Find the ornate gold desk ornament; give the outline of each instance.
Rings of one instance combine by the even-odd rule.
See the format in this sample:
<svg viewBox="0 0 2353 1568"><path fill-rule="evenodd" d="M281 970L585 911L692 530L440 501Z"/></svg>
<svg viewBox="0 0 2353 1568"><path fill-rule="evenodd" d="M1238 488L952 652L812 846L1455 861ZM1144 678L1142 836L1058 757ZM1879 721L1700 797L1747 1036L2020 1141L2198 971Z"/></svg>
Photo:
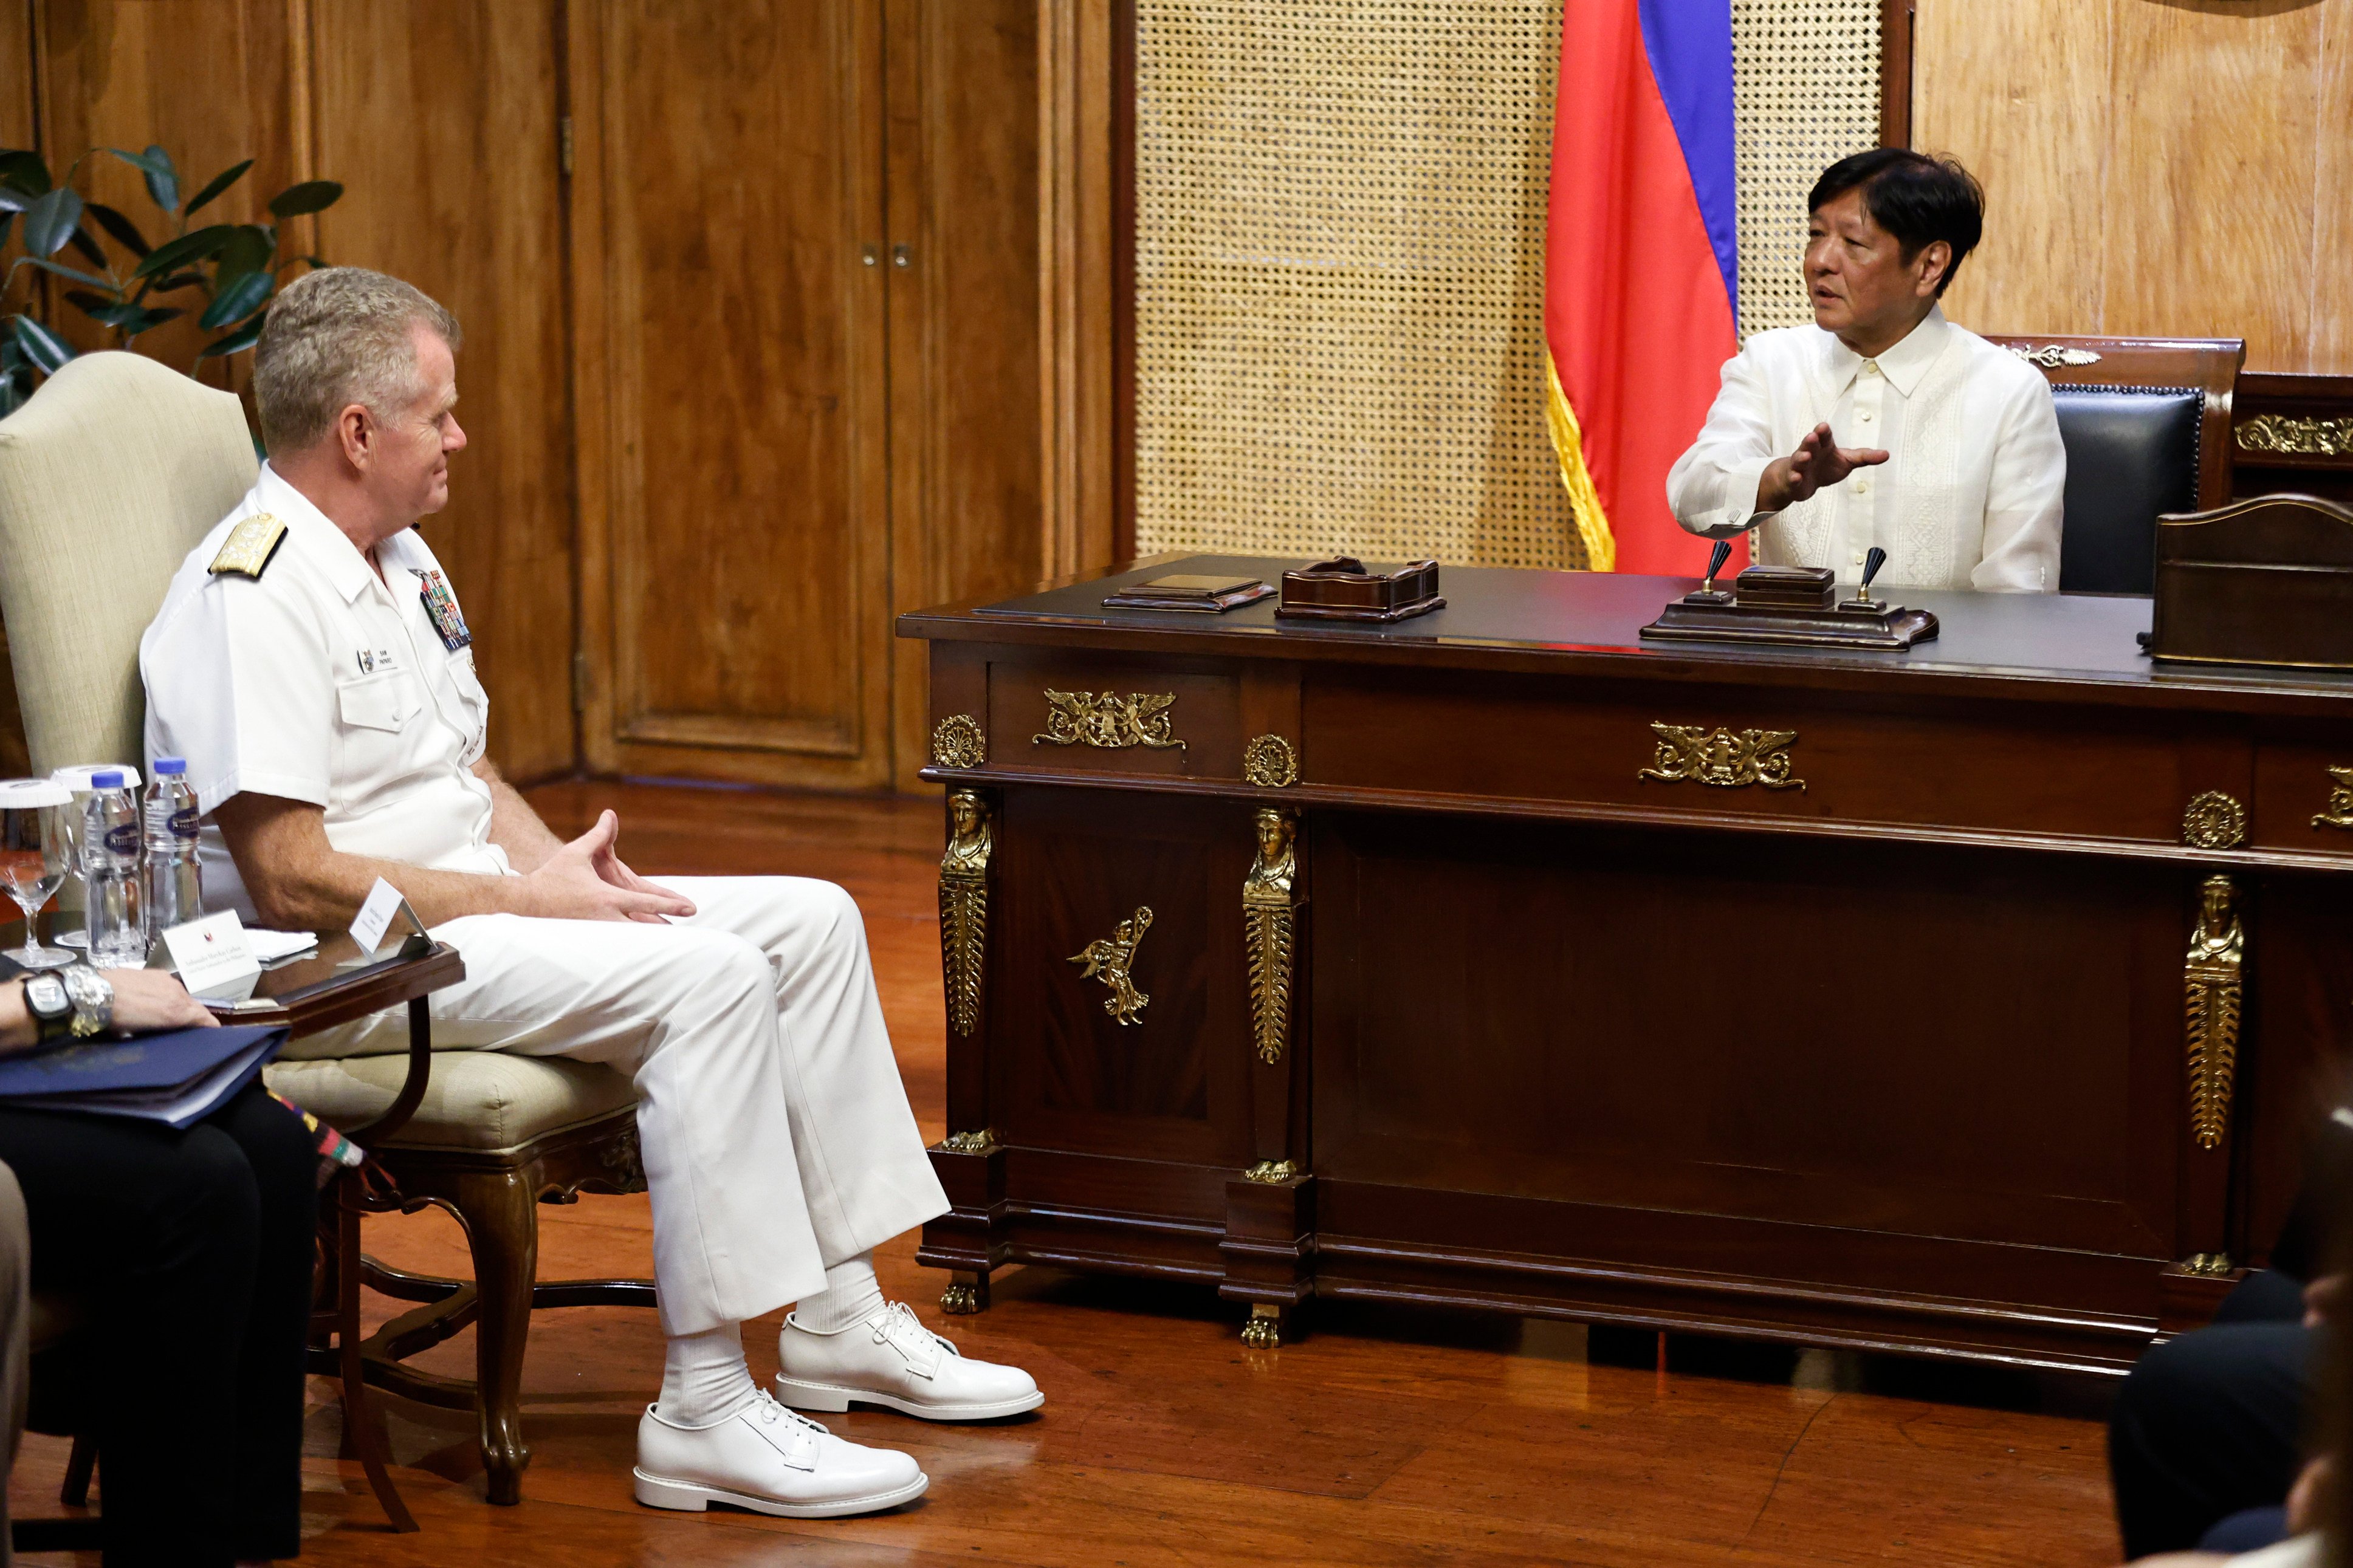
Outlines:
<svg viewBox="0 0 2353 1568"><path fill-rule="evenodd" d="M2326 769L2331 780L2330 795L2326 809L2313 818L2313 826L2353 829L2353 767L2332 767Z"/></svg>
<svg viewBox="0 0 2353 1568"><path fill-rule="evenodd" d="M1295 824L1284 812L1267 806L1255 812L1256 858L1245 879L1243 893L1254 1043L1261 1061L1270 1065L1279 1062L1288 1037L1295 943Z"/></svg>
<svg viewBox="0 0 2353 1568"><path fill-rule="evenodd" d="M1245 1180L1266 1184L1277 1184L1290 1180L1300 1174L1296 1163L1287 1159L1282 1161L1261 1160L1245 1170L1243 1175Z"/></svg>
<svg viewBox="0 0 2353 1568"><path fill-rule="evenodd" d="M2353 417L2301 416L2267 412L2237 426L2235 433L2237 446L2244 451L2322 456L2353 455Z"/></svg>
<svg viewBox="0 0 2353 1568"><path fill-rule="evenodd" d="M1047 730L1032 736L1032 744L1082 745L1101 749L1186 749L1186 742L1172 735L1174 694L1047 691L1043 693L1048 703Z"/></svg>
<svg viewBox="0 0 2353 1568"><path fill-rule="evenodd" d="M997 1141L992 1128L985 1128L949 1134L944 1138L940 1146L944 1151L965 1154L986 1154L997 1146Z"/></svg>
<svg viewBox="0 0 2353 1568"><path fill-rule="evenodd" d="M1250 1316L1243 1325L1240 1338L1247 1349L1278 1349L1281 1342L1279 1309L1264 1303L1253 1303Z"/></svg>
<svg viewBox="0 0 2353 1568"><path fill-rule="evenodd" d="M986 736L979 724L971 715L958 713L945 718L935 727L933 736L934 762L940 767L966 770L978 767L986 757Z"/></svg>
<svg viewBox="0 0 2353 1568"><path fill-rule="evenodd" d="M948 796L953 833L939 867L939 918L947 1010L951 1027L958 1036L972 1036L978 1022L985 953L988 897L987 871L994 841L985 803L976 792L959 789Z"/></svg>
<svg viewBox="0 0 2353 1568"><path fill-rule="evenodd" d="M2244 842L2247 817L2244 806L2231 795L2219 791L2204 791L2191 797L2185 810L2182 831L2185 843L2193 847L2213 850L2235 848Z"/></svg>
<svg viewBox="0 0 2353 1568"><path fill-rule="evenodd" d="M1299 772L1295 752L1288 741L1282 736L1270 733L1258 736L1249 742L1243 752L1243 778L1251 785L1262 788L1283 788L1298 783Z"/></svg>
<svg viewBox="0 0 2353 1568"><path fill-rule="evenodd" d="M2202 883L2200 909L2185 962L2185 1014L2192 1132L2199 1148L2219 1148L2228 1126L2232 1096L2237 1041L2242 1014L2244 932L2234 906L2234 888L2230 877L2215 873Z"/></svg>
<svg viewBox="0 0 2353 1568"><path fill-rule="evenodd" d="M1698 782L1707 786L1731 788L1761 785L1768 790L1806 789L1804 781L1791 777L1792 762L1787 751L1799 738L1796 731L1746 730L1739 732L1653 722L1649 728L1660 739L1652 766L1638 770L1638 780L1666 782Z"/></svg>
<svg viewBox="0 0 2353 1568"><path fill-rule="evenodd" d="M1103 1001L1105 1009L1121 1026L1134 1024L1151 998L1134 985L1131 972L1136 952L1154 918L1149 907L1139 907L1133 917L1119 922L1111 937L1093 941L1068 962L1084 964L1081 978L1101 978L1113 994Z"/></svg>

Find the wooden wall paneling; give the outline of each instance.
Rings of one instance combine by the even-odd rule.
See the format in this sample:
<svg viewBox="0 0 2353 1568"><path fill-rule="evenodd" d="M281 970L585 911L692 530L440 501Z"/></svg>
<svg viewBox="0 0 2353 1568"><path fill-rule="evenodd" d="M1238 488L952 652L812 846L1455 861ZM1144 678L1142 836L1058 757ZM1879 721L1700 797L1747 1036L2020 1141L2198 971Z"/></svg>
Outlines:
<svg viewBox="0 0 2353 1568"><path fill-rule="evenodd" d="M1039 51L1037 0L889 0L887 7L888 192L890 366L892 595L894 613L947 601L1002 599L1027 589L1039 576L1044 443L1039 325ZM929 751L926 647L917 640L894 642L892 678L896 783L912 790Z"/></svg>
<svg viewBox="0 0 2353 1568"><path fill-rule="evenodd" d="M1042 574L1050 577L1101 568L1115 555L1116 478L1114 279L1117 265L1113 129L1115 100L1133 97L1133 50L1124 78L1116 70L1114 14L1124 9L1129 38L1133 36L1133 0L1039 0L1040 207L1040 302L1046 469Z"/></svg>
<svg viewBox="0 0 2353 1568"><path fill-rule="evenodd" d="M459 359L460 417L470 441L454 465L451 504L424 528L467 605L480 671L493 698L491 754L510 775L533 779L567 773L574 766L571 448L558 115L562 27L560 0L518 5L498 0L311 0L317 173L347 184L345 199L321 217L322 243L331 260L388 271L417 285L456 312L466 334Z"/></svg>
<svg viewBox="0 0 2353 1568"><path fill-rule="evenodd" d="M583 595L603 601L585 616L594 700L585 751L598 770L838 787L874 786L889 779L888 540L882 268L861 265L861 248L882 238L882 9L879 0L681 8L638 0L605 0L573 12L598 35L594 48L574 48L574 100L598 123L575 136L594 152L595 198L578 201L571 233L580 288L575 356L582 379L582 534Z"/></svg>
<svg viewBox="0 0 2353 1568"><path fill-rule="evenodd" d="M1882 145L1901 147L1911 145L1914 80L1914 44L1916 26L1916 0L1881 0L1881 37L1880 138Z"/></svg>
<svg viewBox="0 0 2353 1568"><path fill-rule="evenodd" d="M2163 5L2121 0L2114 13L2113 132L2102 246L2080 253L2105 262L2105 331L2122 335L2233 335L2247 339L2249 369L2310 371L2316 226L2315 177L2323 12L2319 6L2256 8L2220 4ZM2214 117L2227 104L2227 131ZM2341 122L2326 134L2343 140Z"/></svg>
<svg viewBox="0 0 2353 1568"><path fill-rule="evenodd" d="M2110 221L2100 198L2107 170L2111 62L2108 18L2113 5L2139 0L2084 0L2058 7L2035 0L1920 0L1916 22L1912 144L1957 156L1984 184L1989 206L1985 237L1951 288L1947 308L1955 319L1980 331L2094 334L2104 331L2102 257Z"/></svg>
<svg viewBox="0 0 2353 1568"><path fill-rule="evenodd" d="M199 216L199 222L267 222L266 200L299 176L293 120L299 47L308 0L36 0L38 89L43 146L57 172L89 148L163 145L176 162L186 195L235 162L254 157L254 170ZM174 230L150 201L139 173L103 152L87 162L79 189L131 216L152 242ZM201 344L213 335L196 327L191 315L142 337L140 351L184 371L194 368ZM83 349L109 346L111 334L69 308L55 313L66 336ZM202 366L201 379L242 389L250 356L239 356L232 369L215 360ZM193 292L172 303L195 301Z"/></svg>
<svg viewBox="0 0 2353 1568"><path fill-rule="evenodd" d="M2315 292L2311 343L2305 369L2316 373L2353 376L2353 269L2344 259L2353 252L2353 136L2346 129L2353 124L2353 0L2327 0L2322 9L2316 123L2320 129L2316 172L2315 211L2317 216L2309 272Z"/></svg>

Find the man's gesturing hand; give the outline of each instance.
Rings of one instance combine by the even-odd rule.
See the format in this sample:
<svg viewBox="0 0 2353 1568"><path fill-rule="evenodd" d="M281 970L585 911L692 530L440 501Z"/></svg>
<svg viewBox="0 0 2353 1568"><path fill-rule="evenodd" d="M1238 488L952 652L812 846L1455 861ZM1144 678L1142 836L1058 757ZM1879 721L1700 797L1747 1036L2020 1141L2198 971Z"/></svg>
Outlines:
<svg viewBox="0 0 2353 1568"><path fill-rule="evenodd" d="M522 879L529 890L527 913L549 918L641 921L659 923L663 916L684 917L694 914L694 906L684 898L635 875L613 853L618 828L617 816L607 809L586 833L566 844L536 870Z"/></svg>
<svg viewBox="0 0 2353 1568"><path fill-rule="evenodd" d="M1842 481L1857 468L1886 463L1890 453L1881 448L1842 448L1834 444L1830 426L1824 422L1802 437L1795 454L1770 463L1760 476L1756 504L1757 513L1774 513L1810 498L1821 488Z"/></svg>

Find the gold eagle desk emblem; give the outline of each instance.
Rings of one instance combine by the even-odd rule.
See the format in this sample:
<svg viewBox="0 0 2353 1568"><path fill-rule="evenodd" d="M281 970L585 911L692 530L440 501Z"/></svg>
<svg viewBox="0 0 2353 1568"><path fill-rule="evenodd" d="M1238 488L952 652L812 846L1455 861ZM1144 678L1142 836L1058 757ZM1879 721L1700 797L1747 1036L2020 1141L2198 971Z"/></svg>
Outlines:
<svg viewBox="0 0 2353 1568"><path fill-rule="evenodd" d="M1736 734L1725 730L1652 722L1650 728L1659 740L1652 765L1638 771L1638 779L1668 783L1696 782L1711 787L1734 788L1758 785L1769 790L1806 789L1805 781L1791 776L1793 764L1788 750L1799 739L1797 731L1743 730Z"/></svg>

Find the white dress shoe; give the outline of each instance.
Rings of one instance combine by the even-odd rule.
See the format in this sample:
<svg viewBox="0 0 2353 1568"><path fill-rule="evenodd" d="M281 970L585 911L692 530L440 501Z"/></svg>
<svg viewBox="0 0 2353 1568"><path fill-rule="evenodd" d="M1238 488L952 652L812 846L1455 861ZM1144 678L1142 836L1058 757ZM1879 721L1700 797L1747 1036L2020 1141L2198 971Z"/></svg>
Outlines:
<svg viewBox="0 0 2353 1568"><path fill-rule="evenodd" d="M926 1329L904 1303L892 1303L864 1321L833 1333L812 1332L788 1315L780 1335L777 1397L789 1406L823 1411L846 1411L853 1402L880 1405L909 1415L935 1420L979 1420L1020 1414L1041 1406L1044 1397L1030 1376L1020 1369L965 1358L952 1342Z"/></svg>
<svg viewBox="0 0 2353 1568"><path fill-rule="evenodd" d="M787 1518L825 1518L867 1513L909 1502L925 1492L929 1479L909 1454L853 1445L830 1434L828 1428L783 1408L763 1391L742 1411L710 1427L683 1427L667 1421L650 1405L641 1419L634 1479L636 1499L649 1507L702 1512L713 1502Z"/></svg>

